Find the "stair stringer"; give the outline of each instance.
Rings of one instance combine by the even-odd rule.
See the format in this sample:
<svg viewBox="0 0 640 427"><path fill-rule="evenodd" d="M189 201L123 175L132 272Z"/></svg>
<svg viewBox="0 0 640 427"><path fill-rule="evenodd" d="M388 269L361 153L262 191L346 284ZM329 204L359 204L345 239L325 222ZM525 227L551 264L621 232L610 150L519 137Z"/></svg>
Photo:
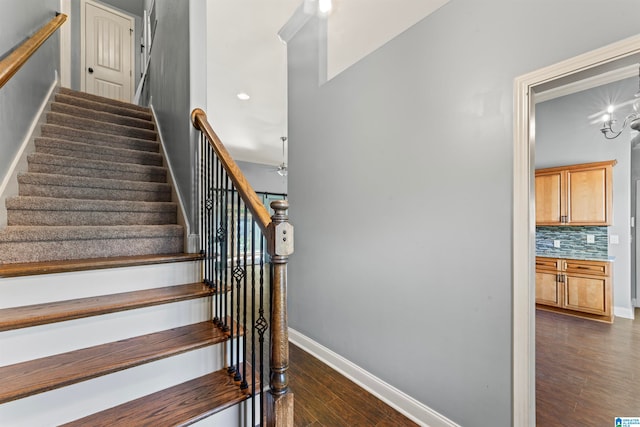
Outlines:
<svg viewBox="0 0 640 427"><path fill-rule="evenodd" d="M196 253L199 249L199 236L191 226L190 222L187 219L184 200L179 190L168 152L164 140L162 128L157 119L157 115L152 104L149 105L153 120L156 126L156 131L158 136L158 140L160 144L160 152L164 159L167 170L167 180L170 184L171 190L171 200L178 204L177 224L181 225L185 231L184 234L184 242L185 252L192 253Z"/></svg>

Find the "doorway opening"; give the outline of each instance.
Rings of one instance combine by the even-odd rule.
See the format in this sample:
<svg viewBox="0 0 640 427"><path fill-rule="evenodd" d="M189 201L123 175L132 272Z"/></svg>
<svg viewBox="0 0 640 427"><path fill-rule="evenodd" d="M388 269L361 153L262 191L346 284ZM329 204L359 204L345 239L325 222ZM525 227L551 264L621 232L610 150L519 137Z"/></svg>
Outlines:
<svg viewBox="0 0 640 427"><path fill-rule="evenodd" d="M513 337L513 425L535 425L535 221L534 197L535 109L536 94L571 84L576 82L624 68L637 61L637 56L640 52L640 35L613 44L516 78L514 85L514 181L513 194L514 198L513 229Z"/></svg>

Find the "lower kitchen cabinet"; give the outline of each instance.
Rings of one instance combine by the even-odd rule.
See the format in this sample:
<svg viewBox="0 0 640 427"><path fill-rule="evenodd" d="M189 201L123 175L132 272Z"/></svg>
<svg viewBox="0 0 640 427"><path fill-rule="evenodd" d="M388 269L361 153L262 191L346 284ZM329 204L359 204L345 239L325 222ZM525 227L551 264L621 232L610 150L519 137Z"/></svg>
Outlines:
<svg viewBox="0 0 640 427"><path fill-rule="evenodd" d="M558 280L558 274L554 272L540 271L536 271L536 303L552 306L561 307L562 303L561 296L562 298L560 282Z"/></svg>
<svg viewBox="0 0 640 427"><path fill-rule="evenodd" d="M610 263L605 261L592 261L536 257L536 307L542 309L580 317L607 322L613 322L612 303L612 281Z"/></svg>

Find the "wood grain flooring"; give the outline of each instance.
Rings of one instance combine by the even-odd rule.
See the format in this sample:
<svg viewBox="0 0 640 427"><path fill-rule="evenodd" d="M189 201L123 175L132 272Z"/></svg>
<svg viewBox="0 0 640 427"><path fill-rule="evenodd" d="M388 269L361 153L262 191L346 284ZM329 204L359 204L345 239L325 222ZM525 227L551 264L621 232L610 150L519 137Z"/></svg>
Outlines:
<svg viewBox="0 0 640 427"><path fill-rule="evenodd" d="M636 310L636 321L616 317L615 324L606 324L538 310L536 316L536 409L537 425L541 427L570 426L614 426L614 416L640 417L640 310Z"/></svg>
<svg viewBox="0 0 640 427"><path fill-rule="evenodd" d="M294 345L290 343L290 388L295 397L294 410L294 426L299 427L311 426L316 427L326 426L337 427L375 426L380 427L412 427L418 425L405 417L391 407L315 358Z"/></svg>

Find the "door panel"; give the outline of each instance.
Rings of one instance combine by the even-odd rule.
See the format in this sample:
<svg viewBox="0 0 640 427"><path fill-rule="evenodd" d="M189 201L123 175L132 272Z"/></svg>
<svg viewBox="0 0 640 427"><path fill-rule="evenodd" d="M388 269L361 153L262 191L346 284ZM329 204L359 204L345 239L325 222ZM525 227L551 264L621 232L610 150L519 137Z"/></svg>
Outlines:
<svg viewBox="0 0 640 427"><path fill-rule="evenodd" d="M536 303L554 306L561 306L561 299L560 284L557 280L557 273L536 272Z"/></svg>
<svg viewBox="0 0 640 427"><path fill-rule="evenodd" d="M571 275L566 275L565 292L565 307L571 309L594 313L595 314L605 314L606 310L606 292L607 278L597 278L583 277Z"/></svg>
<svg viewBox="0 0 640 427"><path fill-rule="evenodd" d="M573 223L598 223L607 224L606 185L606 172L605 168L582 171L570 171L567 173L568 187L568 205L570 220Z"/></svg>
<svg viewBox="0 0 640 427"><path fill-rule="evenodd" d="M556 173L545 175L539 175L535 177L536 224L559 224L561 219L562 212L561 189L562 182L561 173Z"/></svg>
<svg viewBox="0 0 640 427"><path fill-rule="evenodd" d="M85 87L86 92L119 100L130 101L132 94L132 75L131 48L133 24L132 19L94 4L87 2L85 12Z"/></svg>

